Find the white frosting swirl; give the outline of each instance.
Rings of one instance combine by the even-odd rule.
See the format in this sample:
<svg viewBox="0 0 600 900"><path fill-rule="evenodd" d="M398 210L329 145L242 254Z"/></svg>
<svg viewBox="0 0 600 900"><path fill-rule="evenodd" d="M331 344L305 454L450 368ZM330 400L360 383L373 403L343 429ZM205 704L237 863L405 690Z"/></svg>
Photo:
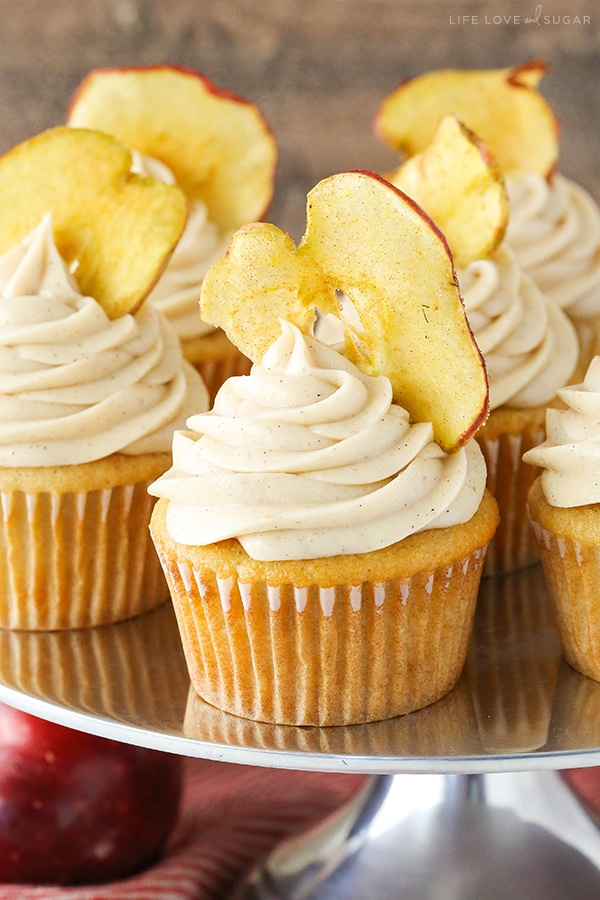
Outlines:
<svg viewBox="0 0 600 900"><path fill-rule="evenodd" d="M575 318L594 316L600 314L600 210L590 194L572 181L557 173L549 181L540 175L529 174L518 178L506 178L511 212L505 239L513 249L521 265L542 291Z"/></svg>
<svg viewBox="0 0 600 900"><path fill-rule="evenodd" d="M600 503L600 356L592 359L582 384L565 387L558 392L568 409L548 408L546 415L546 437L543 443L524 454L524 461L544 469L541 476L542 489L549 503L557 507L572 507Z"/></svg>
<svg viewBox="0 0 600 900"><path fill-rule="evenodd" d="M174 541L197 546L237 537L248 554L258 560L305 559L371 551L394 543L415 532L468 521L477 510L485 487L486 471L482 454L474 441L458 453L448 456L433 440L430 423L410 424L408 413L393 403L389 378L366 376L335 350L282 321L282 334L248 376L230 378L218 392L213 411L188 419L188 431L174 435L172 469L150 486L151 494L168 498L167 528Z"/></svg>
<svg viewBox="0 0 600 900"><path fill-rule="evenodd" d="M491 410L503 405L522 408L543 405L554 399L558 388L567 383L575 368L579 353L578 340L573 326L563 311L550 301L521 270L511 250L503 243L489 259L475 260L457 274L468 318L477 343L484 357L489 379Z"/></svg>
<svg viewBox="0 0 600 900"><path fill-rule="evenodd" d="M189 341L214 332L214 326L204 322L200 317L199 302L202 281L211 265L226 251L230 236L223 237L215 224L209 220L207 206L200 201L191 201L184 231L164 271L148 298L170 321L182 341ZM167 183L175 183L175 179L168 167L158 160L141 154L137 151L132 151L133 164L132 171L145 176L149 175Z"/></svg>
<svg viewBox="0 0 600 900"><path fill-rule="evenodd" d="M54 245L50 216L46 216L40 225L19 245L0 257L0 467L80 464L116 453L169 452L174 428L182 427L191 411L208 407L207 392L198 374L182 358L181 348L174 331L162 315L146 303L136 313L111 320L93 297L83 297Z"/></svg>

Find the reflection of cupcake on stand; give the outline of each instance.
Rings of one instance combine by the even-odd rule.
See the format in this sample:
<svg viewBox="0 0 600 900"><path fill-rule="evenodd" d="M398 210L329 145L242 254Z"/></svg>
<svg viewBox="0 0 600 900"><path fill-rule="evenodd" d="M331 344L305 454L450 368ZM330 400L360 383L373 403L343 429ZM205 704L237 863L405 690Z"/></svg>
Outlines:
<svg viewBox="0 0 600 900"><path fill-rule="evenodd" d="M549 728L561 655L559 641L551 608L546 599L543 573L537 565L514 576L484 580L481 586L472 640L467 659L464 676L469 685L482 745L487 753L522 753L545 748L549 735Z"/></svg>
<svg viewBox="0 0 600 900"><path fill-rule="evenodd" d="M222 711L206 703L190 687L184 722L184 734L188 738L247 748L274 751L355 756L402 757L475 755L481 751L476 722L468 684L463 676L454 689L441 699L425 708L405 715L361 725L317 727L303 727L279 725L251 720Z"/></svg>
<svg viewBox="0 0 600 900"><path fill-rule="evenodd" d="M169 319L181 340L184 356L200 371L212 401L220 384L231 375L247 373L251 364L220 330L201 320L198 309L202 279L213 262L226 250L231 235L238 227L262 217L270 204L274 188L277 151L275 139L256 105L230 92L218 88L200 73L181 67L158 65L154 66L98 69L89 73L76 90L70 105L68 120L70 126L98 129L113 135L132 151L135 172L178 184L188 199L188 216L185 230L166 268L148 299Z"/></svg>
<svg viewBox="0 0 600 900"><path fill-rule="evenodd" d="M201 313L226 329L255 362L250 375L226 381L210 413L188 419L188 431L175 434L173 468L149 488L158 497L151 530L169 582L194 687L211 704L239 715L280 724L341 725L389 718L433 703L454 687L462 671L486 546L497 525L497 506L485 488L485 469L480 449L470 437L487 412L487 378L455 284L451 256L442 235L424 212L380 177L356 171L326 178L309 193L307 232L298 247L277 227L259 223L236 232L228 253L211 268L203 284ZM337 289L346 291L357 308L363 330L349 334L344 353L312 337L315 307L334 312Z"/></svg>
<svg viewBox="0 0 600 900"><path fill-rule="evenodd" d="M591 749L600 749L600 683L583 675L563 660L560 666L552 714L552 724L546 749L550 752L568 752Z"/></svg>
<svg viewBox="0 0 600 900"><path fill-rule="evenodd" d="M17 632L0 630L0 679L3 685L34 697L81 711L107 716L130 723L164 722L165 727L180 727L189 680L177 627L170 604L165 604L159 608L129 621L102 627L62 632ZM141 659L151 660L148 665L139 665Z"/></svg>
<svg viewBox="0 0 600 900"><path fill-rule="evenodd" d="M487 146L454 116L444 116L426 147L403 164L387 178L420 203L445 233L456 261L458 282L472 330L485 361L490 383L490 418L475 436L485 455L488 473L487 486L499 504L501 521L488 550L484 572L491 575L515 571L536 561L539 553L526 514L526 498L535 473L521 461L523 452L543 440L546 405L555 401L557 389L567 383L577 365L579 349L575 330L566 315L550 301L521 269L515 255L503 239L509 219L509 206L503 177Z"/></svg>

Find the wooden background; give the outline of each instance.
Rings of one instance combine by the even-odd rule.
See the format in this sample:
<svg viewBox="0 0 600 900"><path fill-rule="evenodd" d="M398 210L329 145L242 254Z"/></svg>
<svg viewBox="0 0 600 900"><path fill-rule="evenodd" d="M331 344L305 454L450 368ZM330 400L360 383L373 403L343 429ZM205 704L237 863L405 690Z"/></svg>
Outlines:
<svg viewBox="0 0 600 900"><path fill-rule="evenodd" d="M322 176L351 167L384 170L397 160L373 135L371 124L381 99L403 78L439 67L492 67L510 65L541 55L551 66L551 74L542 81L543 91L552 103L562 124L561 169L584 184L600 201L600 4L593 0L433 0L121 0L0 0L0 152L42 129L63 122L70 94L91 67L165 62L183 64L203 72L218 85L257 101L277 137L280 153L276 195L269 217L298 238L303 231L305 194ZM539 14L540 23L524 23Z"/></svg>

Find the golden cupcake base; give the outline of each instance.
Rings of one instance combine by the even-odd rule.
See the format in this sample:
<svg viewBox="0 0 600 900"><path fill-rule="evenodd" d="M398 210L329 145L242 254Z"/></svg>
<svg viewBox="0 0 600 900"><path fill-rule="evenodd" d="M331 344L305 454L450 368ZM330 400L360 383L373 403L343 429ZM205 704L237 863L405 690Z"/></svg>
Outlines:
<svg viewBox="0 0 600 900"><path fill-rule="evenodd" d="M155 501L147 492L148 485L168 467L170 456L166 454L151 454L129 458L116 454L96 463L40 469L0 469L0 628L39 631L73 629L108 624L139 615L168 600L168 589L147 528ZM54 486L44 490L45 481Z"/></svg>
<svg viewBox="0 0 600 900"><path fill-rule="evenodd" d="M543 441L545 434L545 407L528 410L503 408L492 411L488 420L475 437L484 455L487 468L487 487L497 501L500 513L500 523L489 545L484 570L484 576L494 576L514 572L527 567L539 561L538 545L527 515L527 495L540 470L523 462L522 457L525 452Z"/></svg>
<svg viewBox="0 0 600 900"><path fill-rule="evenodd" d="M544 497L539 479L530 491L529 506L534 529L539 545L542 564L566 659L576 670L600 682L600 504L585 507L564 509L550 506Z"/></svg>
<svg viewBox="0 0 600 900"><path fill-rule="evenodd" d="M457 683L465 661L487 542L497 523L496 505L488 493L470 523L410 538L390 548L368 554L292 563L257 563L246 556L237 542L222 542L204 549L173 543L165 528L166 501L157 501L150 530L167 577L193 687L204 700L222 710L254 720L281 724L318 725L356 724L386 719L424 707L446 695ZM434 567L410 572L415 557ZM364 579L360 580L347 577L355 569ZM459 547L462 555L451 558Z"/></svg>

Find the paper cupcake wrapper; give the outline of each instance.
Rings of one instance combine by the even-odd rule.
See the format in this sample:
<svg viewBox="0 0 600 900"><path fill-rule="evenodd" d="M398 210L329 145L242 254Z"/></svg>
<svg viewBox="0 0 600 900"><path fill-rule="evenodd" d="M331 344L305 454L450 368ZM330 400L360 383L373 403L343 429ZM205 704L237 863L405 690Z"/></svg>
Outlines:
<svg viewBox="0 0 600 900"><path fill-rule="evenodd" d="M144 482L85 493L67 493L61 494L12 492L0 493L0 628L26 630L59 630L102 625L133 617L154 607L168 598L167 586L149 534L148 527L154 500L147 493L148 482Z"/></svg>
<svg viewBox="0 0 600 900"><path fill-rule="evenodd" d="M171 560L158 547L173 599L192 685L200 697L218 708L250 719L282 724L338 725L382 720L429 705L449 692L458 681L466 656L485 551L480 549L458 563L403 579L395 578L379 583L300 588L293 585L245 584L232 577L222 581L211 571L193 569L183 556Z"/></svg>
<svg viewBox="0 0 600 900"><path fill-rule="evenodd" d="M527 497L531 486L539 473L539 469L523 462L522 457L527 450L541 443L544 438L544 429L537 429L521 434L503 434L493 439L488 439L483 431L476 438L483 452L487 467L487 486L498 503L500 515L500 523L489 545L484 568L484 576L493 576L520 570L539 561L539 550L527 515Z"/></svg>
<svg viewBox="0 0 600 900"><path fill-rule="evenodd" d="M542 564L562 643L565 657L572 666L586 676L600 682L600 549L594 546L580 543L565 537L556 535L545 529L535 521L533 527L539 546Z"/></svg>

